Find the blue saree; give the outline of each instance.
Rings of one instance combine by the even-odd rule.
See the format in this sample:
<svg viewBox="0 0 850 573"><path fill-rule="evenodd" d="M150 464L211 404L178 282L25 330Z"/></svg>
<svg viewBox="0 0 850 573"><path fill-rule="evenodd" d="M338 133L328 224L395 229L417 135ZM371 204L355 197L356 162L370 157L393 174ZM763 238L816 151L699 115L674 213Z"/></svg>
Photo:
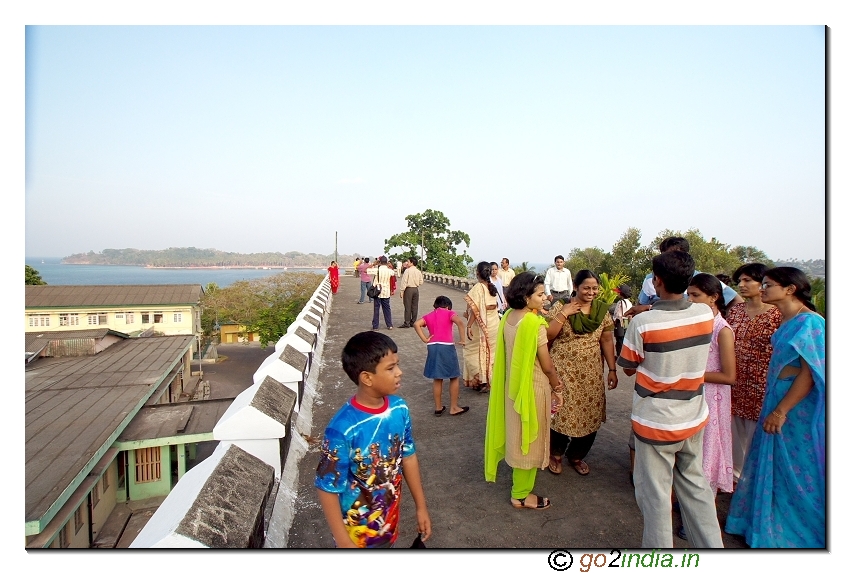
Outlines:
<svg viewBox="0 0 850 573"><path fill-rule="evenodd" d="M725 528L727 533L744 536L749 547L782 548L825 548L825 321L819 314L808 312L796 316L780 326L771 338L773 349L767 376L767 387L761 414L738 486L733 496ZM784 366L800 366L801 358L809 365L814 383L808 395L789 411L779 434L766 434L763 429L765 417L771 414L788 391L795 377L778 378Z"/></svg>

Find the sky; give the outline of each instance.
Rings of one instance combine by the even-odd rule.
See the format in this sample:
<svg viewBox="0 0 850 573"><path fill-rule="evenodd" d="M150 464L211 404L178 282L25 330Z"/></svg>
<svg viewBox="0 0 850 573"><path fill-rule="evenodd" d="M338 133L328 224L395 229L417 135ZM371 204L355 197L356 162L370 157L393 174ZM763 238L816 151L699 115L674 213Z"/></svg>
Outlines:
<svg viewBox="0 0 850 573"><path fill-rule="evenodd" d="M755 246L773 258L825 258L827 244L842 245L843 228L826 220L845 205L838 189L847 190L846 159L847 19L841 2L680 1L575 3L547 1L313 2L117 2L44 0L4 5L0 21L1 166L10 250L25 256L59 256L111 248L158 249L188 245L238 252L277 251L332 253L337 232L339 253L376 253L388 236L405 230L404 216L436 208L473 239L468 252L475 258L541 262L572 249L594 246L608 250L629 226L640 228L645 245L664 229L696 229L729 245ZM830 486L829 552L704 552L699 570L729 570L742 564L837 571L843 526L832 509L845 506L846 491ZM487 568L548 570L545 552L500 552ZM481 566L484 552L424 552L416 555L423 565ZM29 570L47 570L93 554L27 553ZM131 564L118 553L97 554L123 568L149 569L150 558L185 559L188 554L152 554ZM4 364L19 362L19 335L6 328L1 350ZM4 520L2 538L20 553L18 521ZM243 552L218 552L206 560L244 568ZM0 479L7 490L23 491L23 472L8 472ZM285 555L284 563L314 566L319 553ZM846 403L842 384L830 389L831 405ZM843 285L845 271L840 264L830 266L829 279ZM23 413L19 407L15 442L23 449ZM844 429L830 423L830 443L840 444ZM280 553L249 556L280 566ZM829 316L844 323L842 305L832 305ZM23 307L23 287L17 286L17 310ZM829 339L841 342L842 329L832 329ZM205 559L194 553L184 563Z"/></svg>
<svg viewBox="0 0 850 573"><path fill-rule="evenodd" d="M731 246L755 246L774 259L826 258L826 33L822 25L732 26L491 25L333 26L119 26L28 26L25 37L25 255L60 256L112 248L160 249L191 246L243 253L274 251L335 252L371 254L384 251L384 239L407 229L405 216L434 208L472 238L467 252L476 260L548 261L575 248L598 247L608 251L629 227L639 228L645 245L664 230L696 230ZM787 232L804 220L806 233Z"/></svg>

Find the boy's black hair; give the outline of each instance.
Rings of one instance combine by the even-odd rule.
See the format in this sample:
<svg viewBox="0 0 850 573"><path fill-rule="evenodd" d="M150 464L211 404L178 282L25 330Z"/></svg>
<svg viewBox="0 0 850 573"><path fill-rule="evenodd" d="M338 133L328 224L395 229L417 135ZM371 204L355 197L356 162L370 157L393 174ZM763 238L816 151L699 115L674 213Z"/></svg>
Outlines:
<svg viewBox="0 0 850 573"><path fill-rule="evenodd" d="M684 237L666 237L661 243L659 247L660 252L663 253L672 250L680 250L687 253L689 252L689 242Z"/></svg>
<svg viewBox="0 0 850 573"><path fill-rule="evenodd" d="M418 264L418 258L414 256L412 256L408 258L408 260L413 266L417 266Z"/></svg>
<svg viewBox="0 0 850 573"><path fill-rule="evenodd" d="M441 295L435 298L433 308L437 309L438 308L443 308L451 310L452 308L452 303L451 299L445 296Z"/></svg>
<svg viewBox="0 0 850 573"><path fill-rule="evenodd" d="M534 292L537 286L544 284L544 277L529 271L517 275L511 281L505 293L505 296L509 305L512 309L520 310L526 307L526 298L531 296Z"/></svg>
<svg viewBox="0 0 850 573"><path fill-rule="evenodd" d="M685 292L694 273L695 268L695 264L693 259L689 253L677 250L669 250L656 256L652 260L652 269L654 274L663 284L666 291L671 294L681 294Z"/></svg>
<svg viewBox="0 0 850 573"><path fill-rule="evenodd" d="M341 359L343 369L349 377L355 384L359 385L359 376L361 372L376 373L376 367L382 358L392 352L397 353L398 347L392 339L384 334L372 331L366 331L356 334L350 338L343 349Z"/></svg>

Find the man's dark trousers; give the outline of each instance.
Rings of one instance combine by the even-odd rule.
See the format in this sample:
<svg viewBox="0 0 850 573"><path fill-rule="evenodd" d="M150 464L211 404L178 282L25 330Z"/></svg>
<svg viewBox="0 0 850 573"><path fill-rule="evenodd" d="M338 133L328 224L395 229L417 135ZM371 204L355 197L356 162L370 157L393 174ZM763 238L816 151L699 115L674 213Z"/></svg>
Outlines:
<svg viewBox="0 0 850 573"><path fill-rule="evenodd" d="M412 327L417 318L418 311L419 293L418 287L405 287L403 294L404 316L404 325Z"/></svg>

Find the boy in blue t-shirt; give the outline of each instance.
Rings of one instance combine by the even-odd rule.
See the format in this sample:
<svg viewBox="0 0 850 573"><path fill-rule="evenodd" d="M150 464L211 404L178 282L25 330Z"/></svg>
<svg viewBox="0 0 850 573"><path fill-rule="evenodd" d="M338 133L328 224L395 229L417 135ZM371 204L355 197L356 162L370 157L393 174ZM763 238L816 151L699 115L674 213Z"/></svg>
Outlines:
<svg viewBox="0 0 850 573"><path fill-rule="evenodd" d="M334 416L325 430L321 456L315 479L318 497L337 547L344 548L366 547L373 548L392 547L397 538L403 473L415 503L419 531L424 542L430 536L431 528L412 434L409 410L403 399L393 395L399 389L402 372L398 365L397 346L391 338L378 332L368 331L356 334L346 344L342 353L342 368L358 387L356 393Z"/></svg>

